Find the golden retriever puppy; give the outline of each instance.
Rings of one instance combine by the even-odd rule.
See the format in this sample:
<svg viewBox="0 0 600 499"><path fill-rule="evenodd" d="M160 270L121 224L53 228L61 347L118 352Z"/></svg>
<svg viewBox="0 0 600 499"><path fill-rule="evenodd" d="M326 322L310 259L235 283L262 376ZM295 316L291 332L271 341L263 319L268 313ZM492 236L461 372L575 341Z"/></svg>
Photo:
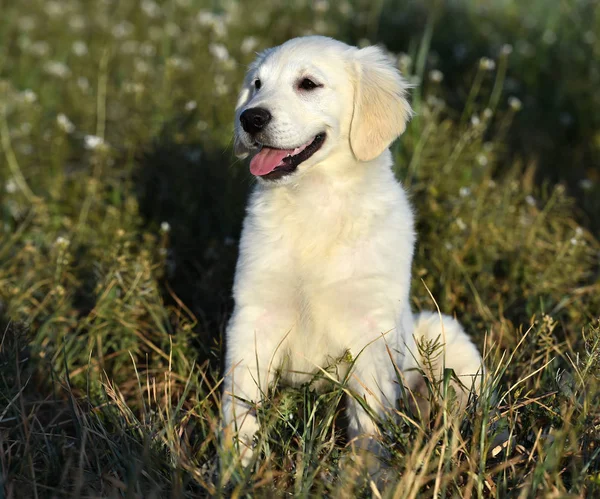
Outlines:
<svg viewBox="0 0 600 499"><path fill-rule="evenodd" d="M253 407L265 394L276 373L286 382L296 384L307 382L337 359L352 357L346 385L380 417L395 407L399 390L397 370L408 388L418 391L423 385L420 368L439 376L443 367L452 368L467 389L476 388L482 368L481 356L461 327L453 318L429 313L413 316L409 302L412 257L415 240L413 214L405 192L392 172L392 156L388 147L404 130L412 112L407 99L407 84L380 48L372 46L360 49L323 36L297 38L261 53L249 68L237 104L235 127L235 153L240 157L251 155L250 172L258 179L247 206L233 291L235 307L228 326L223 406L224 423L235 431L242 446L242 463L251 462L253 437L259 426ZM350 435L363 447L380 452L376 439L377 425L354 397L347 402ZM416 344L420 338L445 343L445 353L424 367Z"/></svg>

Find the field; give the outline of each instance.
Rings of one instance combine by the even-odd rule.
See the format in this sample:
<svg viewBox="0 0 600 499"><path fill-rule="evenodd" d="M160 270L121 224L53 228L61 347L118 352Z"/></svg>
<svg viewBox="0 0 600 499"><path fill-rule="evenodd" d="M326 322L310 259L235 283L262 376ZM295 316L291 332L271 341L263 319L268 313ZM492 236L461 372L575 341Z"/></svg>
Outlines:
<svg viewBox="0 0 600 499"><path fill-rule="evenodd" d="M591 0L308 1L109 0L0 0L0 483L0 497L195 497L199 496L316 497L599 497L600 490L600 91L600 5ZM413 270L413 309L439 309L460 319L484 353L488 372L484 392L458 420L440 405L427 425L399 405L396 421L380 421L388 462L386 487L376 488L345 439L341 405L346 387L334 385L324 394L310 387L277 387L260 408L261 426L258 458L244 470L218 438L224 328L232 306L230 292L246 196L253 183L246 164L232 154L233 103L245 69L257 51L305 33L327 34L354 44L383 43L414 87L410 101L417 112L406 133L393 145L397 175L410 192L417 214L419 238Z"/></svg>

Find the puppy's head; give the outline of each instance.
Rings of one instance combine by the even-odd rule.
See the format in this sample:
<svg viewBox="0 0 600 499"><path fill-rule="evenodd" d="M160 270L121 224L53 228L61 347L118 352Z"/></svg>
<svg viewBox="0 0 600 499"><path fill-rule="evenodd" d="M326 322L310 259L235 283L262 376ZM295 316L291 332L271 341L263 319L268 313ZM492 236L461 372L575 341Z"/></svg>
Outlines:
<svg viewBox="0 0 600 499"><path fill-rule="evenodd" d="M236 107L235 136L235 153L241 158L253 153L250 168L252 173L264 181L282 183L321 163L332 154L341 153L360 161L369 161L379 156L404 130L411 113L406 97L407 86L397 70L388 60L382 50L376 47L358 49L326 37L313 36L290 40L281 46L261 52L248 70Z"/></svg>

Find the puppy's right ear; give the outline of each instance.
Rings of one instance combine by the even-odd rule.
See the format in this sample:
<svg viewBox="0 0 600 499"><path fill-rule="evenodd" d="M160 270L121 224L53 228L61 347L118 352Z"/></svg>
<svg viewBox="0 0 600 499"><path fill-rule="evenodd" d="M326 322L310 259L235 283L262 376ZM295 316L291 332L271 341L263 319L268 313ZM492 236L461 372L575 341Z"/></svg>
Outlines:
<svg viewBox="0 0 600 499"><path fill-rule="evenodd" d="M240 116L245 106L252 98L254 91L254 80L258 69L265 59L274 49L270 48L258 53L256 58L249 67L244 80L242 87L238 96L235 111L234 136L234 152L237 157L242 159L248 156L250 150L242 143L240 136L242 132L240 120Z"/></svg>

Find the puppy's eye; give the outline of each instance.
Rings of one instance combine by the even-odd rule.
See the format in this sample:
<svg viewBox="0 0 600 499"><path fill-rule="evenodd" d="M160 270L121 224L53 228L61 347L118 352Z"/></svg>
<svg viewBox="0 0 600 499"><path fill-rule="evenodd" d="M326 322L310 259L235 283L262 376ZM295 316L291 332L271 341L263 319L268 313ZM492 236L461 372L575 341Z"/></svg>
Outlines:
<svg viewBox="0 0 600 499"><path fill-rule="evenodd" d="M305 78L300 81L300 82L298 86L299 89L309 91L322 86L316 83L310 79L309 78Z"/></svg>
<svg viewBox="0 0 600 499"><path fill-rule="evenodd" d="M261 88L262 84L260 79L256 79L254 82L255 89L258 90Z"/></svg>

